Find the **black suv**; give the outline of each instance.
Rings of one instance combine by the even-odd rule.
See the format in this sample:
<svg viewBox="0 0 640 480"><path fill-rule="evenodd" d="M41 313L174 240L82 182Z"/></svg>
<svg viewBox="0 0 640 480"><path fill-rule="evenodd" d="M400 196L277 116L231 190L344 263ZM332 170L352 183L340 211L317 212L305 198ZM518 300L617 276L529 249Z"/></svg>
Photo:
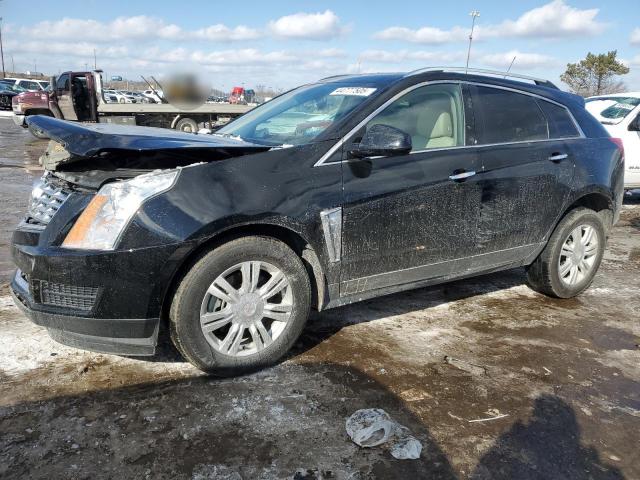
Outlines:
<svg viewBox="0 0 640 480"><path fill-rule="evenodd" d="M34 189L28 214L13 235L12 254L18 269L11 286L17 302L34 322L47 327L52 337L65 344L105 352L136 355L154 355L159 331L167 327L179 352L200 369L219 374L231 374L268 365L283 356L301 334L311 308L321 310L394 292L524 265L533 289L559 298L575 297L590 285L602 259L608 229L618 220L623 191L623 149L585 109L582 98L563 92L547 81L500 74L427 69L407 74L371 74L332 77L289 91L240 117L212 135L193 135L158 129L101 124L89 126L38 116L29 118L30 128L52 140L42 160L47 172Z"/></svg>

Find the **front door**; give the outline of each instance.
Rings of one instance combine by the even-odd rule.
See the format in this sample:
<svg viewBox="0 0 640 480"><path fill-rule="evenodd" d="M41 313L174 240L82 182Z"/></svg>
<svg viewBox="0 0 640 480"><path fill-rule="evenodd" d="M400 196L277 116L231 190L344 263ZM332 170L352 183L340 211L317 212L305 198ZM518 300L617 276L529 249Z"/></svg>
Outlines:
<svg viewBox="0 0 640 480"><path fill-rule="evenodd" d="M63 74L56 80L55 90L58 106L65 120L78 120L74 106L71 89L71 79L69 74Z"/></svg>
<svg viewBox="0 0 640 480"><path fill-rule="evenodd" d="M342 231L341 296L354 294L402 284L408 284L428 279L445 278L453 272L455 260L473 254L481 195L475 173L479 170L478 159L473 150L465 148L465 110L460 84L444 83L418 87L393 102L371 120L344 145L343 181L344 197ZM401 130L412 137L412 153L399 156L358 159L352 158L348 153L370 126L383 123Z"/></svg>

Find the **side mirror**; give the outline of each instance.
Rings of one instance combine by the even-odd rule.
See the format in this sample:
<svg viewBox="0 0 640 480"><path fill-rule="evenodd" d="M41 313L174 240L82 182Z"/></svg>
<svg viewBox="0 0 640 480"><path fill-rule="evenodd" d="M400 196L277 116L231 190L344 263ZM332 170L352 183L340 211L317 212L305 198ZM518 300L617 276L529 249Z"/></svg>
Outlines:
<svg viewBox="0 0 640 480"><path fill-rule="evenodd" d="M640 132L640 114L638 114L634 120L632 120L628 126L628 131L633 131Z"/></svg>
<svg viewBox="0 0 640 480"><path fill-rule="evenodd" d="M376 124L369 128L359 144L354 145L349 153L356 158L362 158L376 156L395 156L408 154L412 148L412 141L410 135L403 131L392 126L381 124Z"/></svg>

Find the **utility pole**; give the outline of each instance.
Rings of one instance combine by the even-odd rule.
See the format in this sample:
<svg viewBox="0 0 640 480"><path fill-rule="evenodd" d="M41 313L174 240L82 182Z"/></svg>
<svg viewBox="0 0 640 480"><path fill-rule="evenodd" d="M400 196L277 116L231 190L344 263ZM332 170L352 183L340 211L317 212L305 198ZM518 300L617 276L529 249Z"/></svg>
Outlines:
<svg viewBox="0 0 640 480"><path fill-rule="evenodd" d="M2 78L5 78L6 75L5 70L4 57L2 41L2 33L1 29L2 17L0 17L0 55L2 62Z"/></svg>
<svg viewBox="0 0 640 480"><path fill-rule="evenodd" d="M472 24L471 31L469 37L469 42L467 58L466 63L465 73L467 73L468 68L469 64L470 54L471 49L476 18L480 16L480 12L476 10L472 10L474 11L470 12L470 16L472 16Z"/></svg>
<svg viewBox="0 0 640 480"><path fill-rule="evenodd" d="M96 54L96 50L94 47L93 51L94 55L94 70L97 70L97 63Z"/></svg>

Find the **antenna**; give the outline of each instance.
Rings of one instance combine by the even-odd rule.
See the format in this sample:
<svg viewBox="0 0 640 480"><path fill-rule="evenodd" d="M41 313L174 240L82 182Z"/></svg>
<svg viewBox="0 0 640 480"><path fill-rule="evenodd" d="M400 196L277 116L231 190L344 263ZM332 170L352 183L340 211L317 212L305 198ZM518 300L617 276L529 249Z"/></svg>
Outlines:
<svg viewBox="0 0 640 480"><path fill-rule="evenodd" d="M506 72L508 74L510 71L516 59L516 56L514 56ZM508 75L505 75L505 79L506 77Z"/></svg>

